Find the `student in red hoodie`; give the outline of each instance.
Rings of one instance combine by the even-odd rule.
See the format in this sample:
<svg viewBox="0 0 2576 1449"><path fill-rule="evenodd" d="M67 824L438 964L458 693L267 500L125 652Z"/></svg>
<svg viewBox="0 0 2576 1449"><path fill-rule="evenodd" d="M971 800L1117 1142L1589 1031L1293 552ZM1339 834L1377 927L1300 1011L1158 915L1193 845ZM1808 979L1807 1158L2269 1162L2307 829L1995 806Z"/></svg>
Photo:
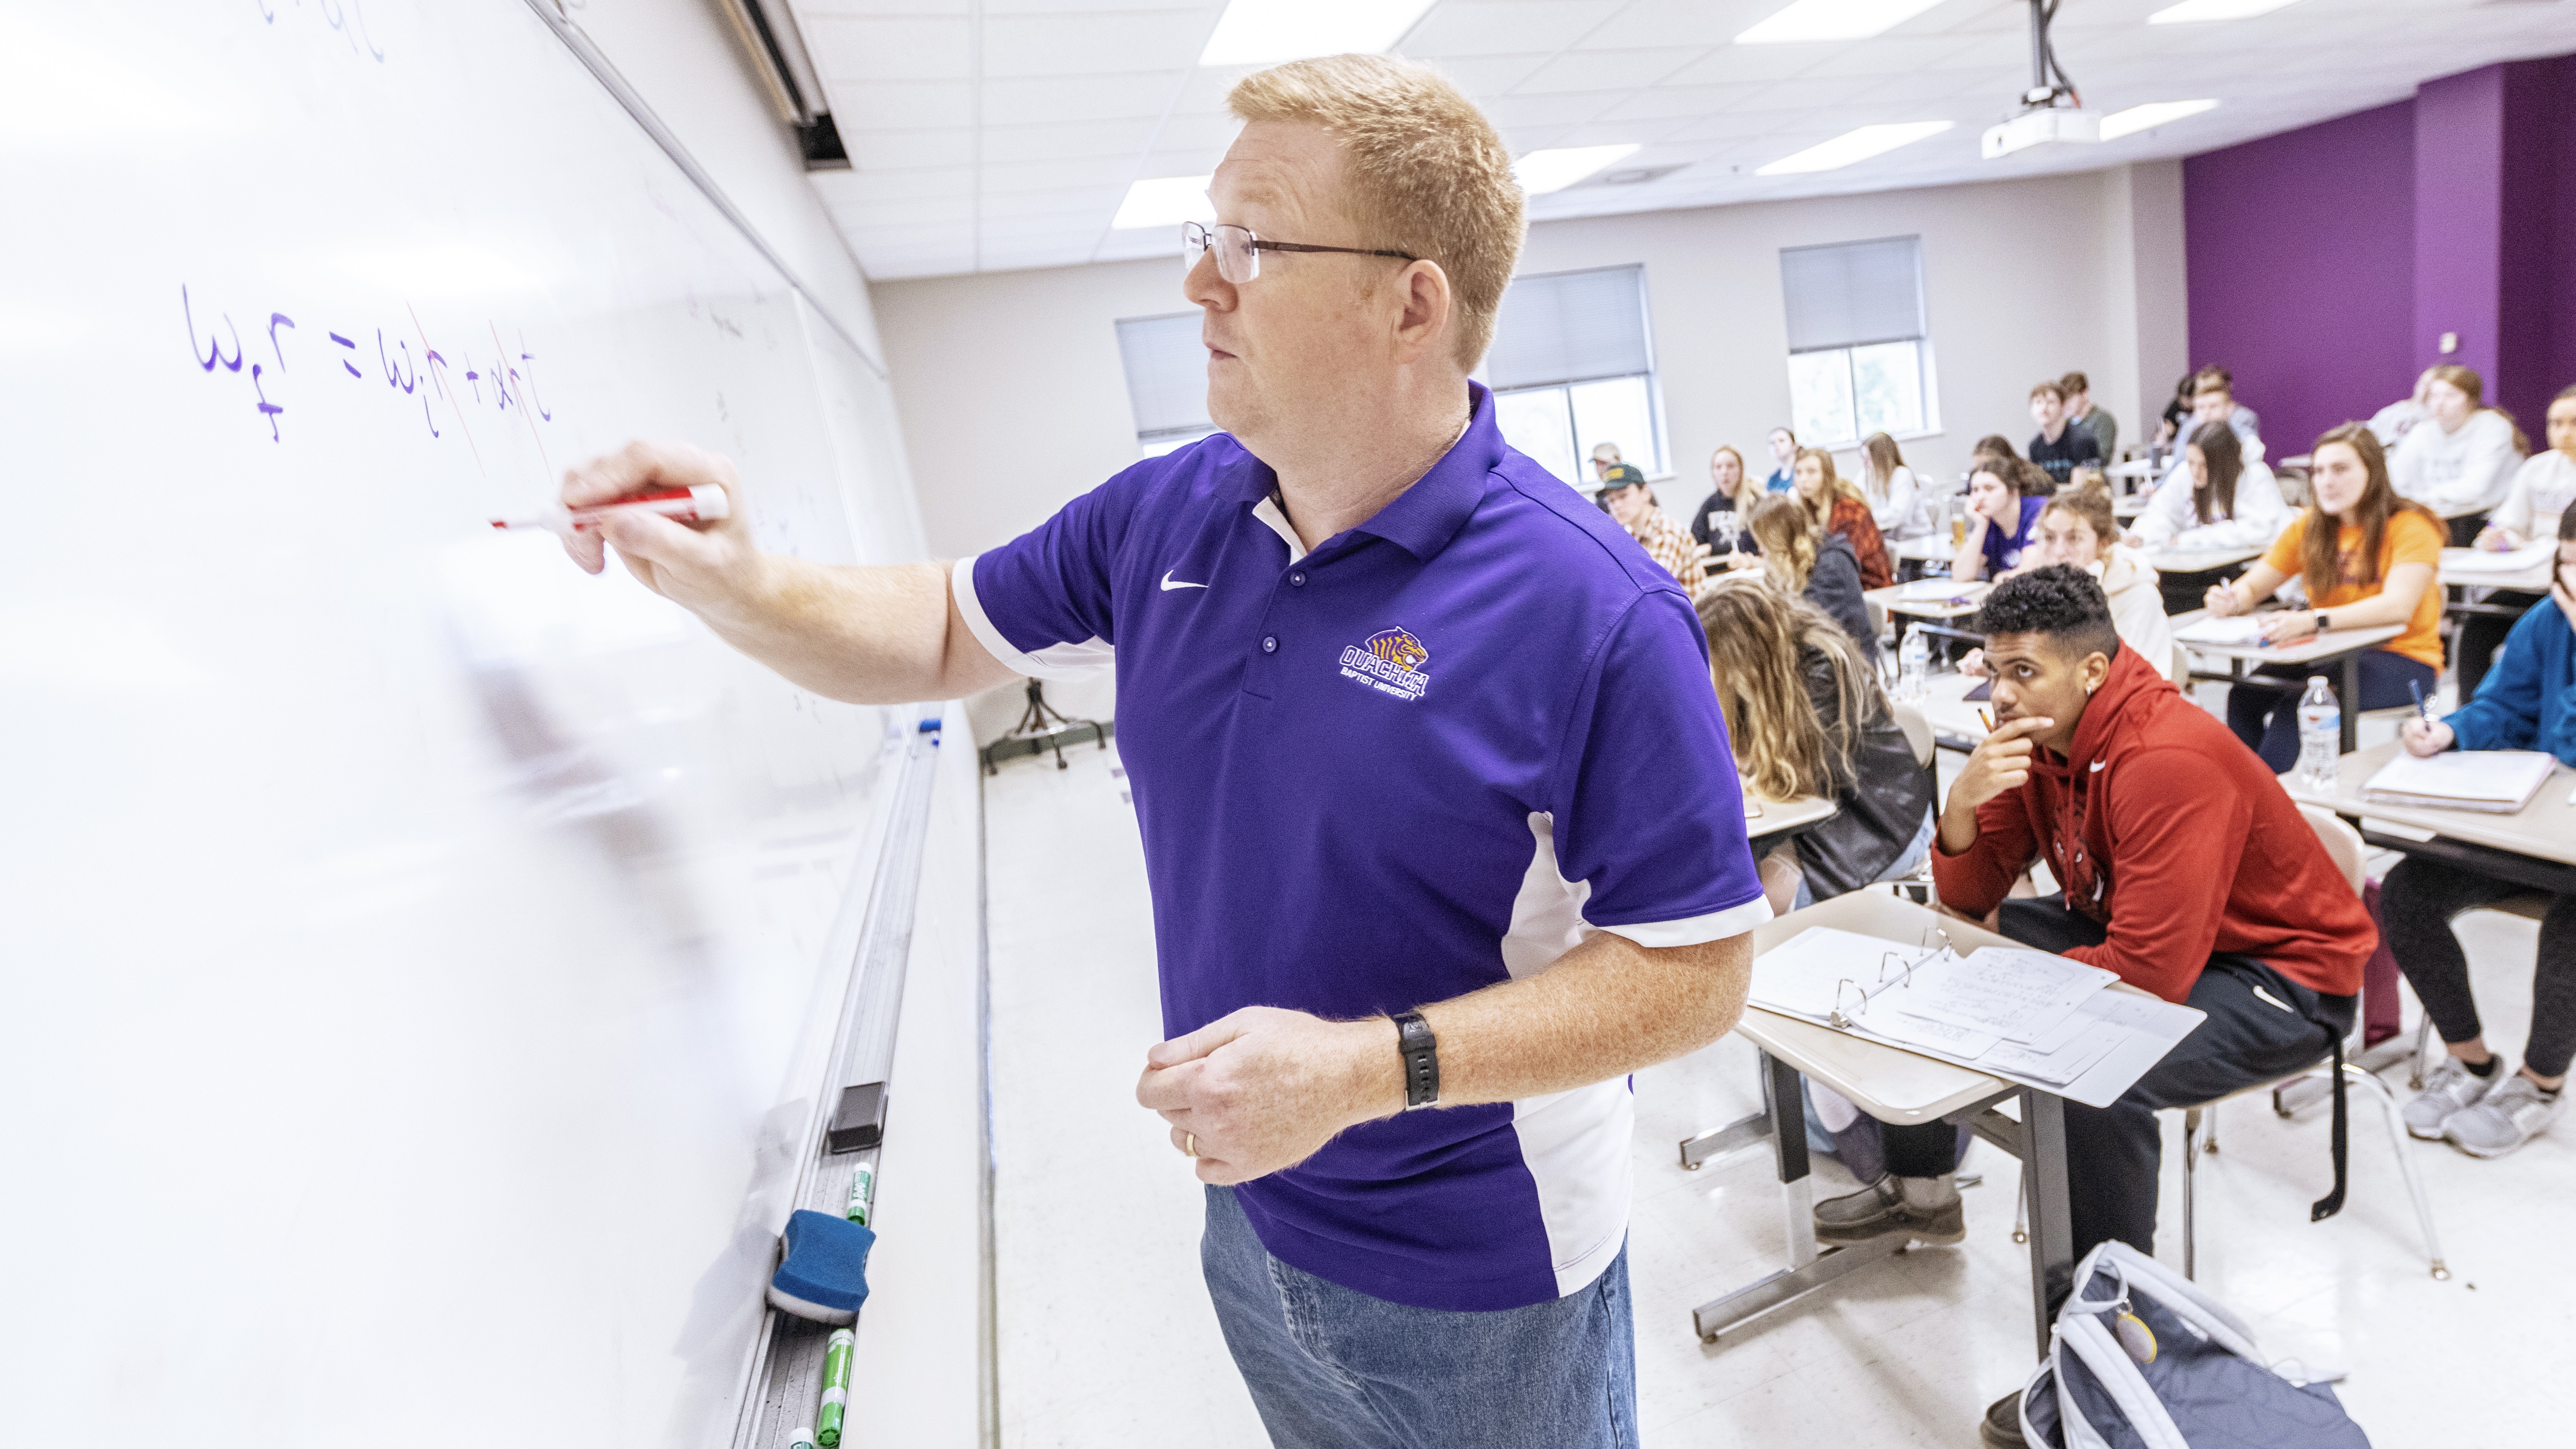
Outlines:
<svg viewBox="0 0 2576 1449"><path fill-rule="evenodd" d="M2064 565L2036 569L1998 584L1980 608L1997 726L1963 767L1944 804L1931 864L1944 909L1985 920L2016 941L2115 971L2129 983L2209 1016L2107 1110L2064 1103L2072 1235L2077 1258L2112 1237L2152 1253L2160 1150L2156 1109L2198 1104L2318 1062L2353 1024L2363 968L2377 938L2362 904L2268 768L2217 719L2188 701L2120 640L2098 583ZM1957 1241L1963 1232L1954 1184L1959 1139L1951 1125L1882 1128L1889 1174L1860 1192L1816 1206L1818 1237L1844 1243L1900 1232L1924 1241ZM2044 860L2064 899L2005 899L2021 872ZM1988 1444L2020 1444L2013 1395L1986 1426Z"/></svg>

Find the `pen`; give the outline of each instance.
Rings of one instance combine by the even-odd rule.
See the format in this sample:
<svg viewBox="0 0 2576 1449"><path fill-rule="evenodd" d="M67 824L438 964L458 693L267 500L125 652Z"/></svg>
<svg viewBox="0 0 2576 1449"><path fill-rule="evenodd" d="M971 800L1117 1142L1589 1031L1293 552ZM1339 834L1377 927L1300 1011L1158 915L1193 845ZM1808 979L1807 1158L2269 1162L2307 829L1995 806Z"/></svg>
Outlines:
<svg viewBox="0 0 2576 1449"><path fill-rule="evenodd" d="M2419 681L2409 680L2409 688L2420 719L2427 724L2432 723L2428 705Z"/></svg>
<svg viewBox="0 0 2576 1449"><path fill-rule="evenodd" d="M490 520L494 529L544 529L560 533L576 533L596 526L607 517L621 513L649 513L668 517L684 524L724 519L729 515L729 501L721 486L701 485L686 489L672 489L640 495L610 504L566 510L558 508L531 518Z"/></svg>

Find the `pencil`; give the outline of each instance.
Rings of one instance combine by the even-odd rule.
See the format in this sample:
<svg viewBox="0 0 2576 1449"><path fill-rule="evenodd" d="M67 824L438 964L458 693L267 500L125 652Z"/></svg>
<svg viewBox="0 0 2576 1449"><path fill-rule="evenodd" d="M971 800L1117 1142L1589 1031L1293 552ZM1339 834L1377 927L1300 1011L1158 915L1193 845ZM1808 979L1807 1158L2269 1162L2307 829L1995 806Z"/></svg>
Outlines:
<svg viewBox="0 0 2576 1449"><path fill-rule="evenodd" d="M1979 711L1979 715L1985 727L1990 734L1996 726L1989 709L1981 707Z"/></svg>

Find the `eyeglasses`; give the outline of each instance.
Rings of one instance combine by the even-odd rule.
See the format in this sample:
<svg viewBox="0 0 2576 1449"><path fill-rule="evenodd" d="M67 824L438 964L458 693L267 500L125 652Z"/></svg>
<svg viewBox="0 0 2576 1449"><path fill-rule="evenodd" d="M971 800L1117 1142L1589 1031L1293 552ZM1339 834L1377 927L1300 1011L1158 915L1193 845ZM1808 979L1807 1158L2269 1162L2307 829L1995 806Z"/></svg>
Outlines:
<svg viewBox="0 0 2576 1449"><path fill-rule="evenodd" d="M1218 273L1223 280L1240 286L1259 276L1259 258L1262 251L1290 253L1335 253L1396 258L1410 262L1421 258L1398 251L1326 246L1263 240L1247 228L1232 224L1205 225L1194 222L1184 223L1184 255L1187 266L1194 268L1201 256L1213 249L1216 255Z"/></svg>

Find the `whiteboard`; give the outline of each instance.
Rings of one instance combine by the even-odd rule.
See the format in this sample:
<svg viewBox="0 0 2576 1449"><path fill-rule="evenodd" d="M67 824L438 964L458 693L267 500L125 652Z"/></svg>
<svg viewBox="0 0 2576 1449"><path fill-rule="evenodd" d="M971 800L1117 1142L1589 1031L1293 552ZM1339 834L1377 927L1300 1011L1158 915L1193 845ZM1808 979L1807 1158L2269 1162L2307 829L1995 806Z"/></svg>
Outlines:
<svg viewBox="0 0 2576 1449"><path fill-rule="evenodd" d="M9 7L0 22L0 396L7 397L7 562L0 579L0 1131L0 1442L36 1444L165 1431L202 1445L710 1444L730 1432L772 1243L829 1038L910 712L836 706L788 687L622 575L581 576L546 535L496 535L484 520L539 507L565 465L639 435L697 441L739 461L763 546L826 561L914 559L922 550L882 382L519 0L159 2Z"/></svg>

